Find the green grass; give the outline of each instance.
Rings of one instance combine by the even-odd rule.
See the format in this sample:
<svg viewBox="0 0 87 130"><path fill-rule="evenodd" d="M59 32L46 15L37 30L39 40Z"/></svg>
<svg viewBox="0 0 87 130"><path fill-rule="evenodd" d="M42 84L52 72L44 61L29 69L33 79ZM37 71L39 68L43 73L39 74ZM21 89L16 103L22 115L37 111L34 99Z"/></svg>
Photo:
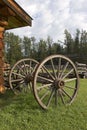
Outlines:
<svg viewBox="0 0 87 130"><path fill-rule="evenodd" d="M80 85L77 97L76 98L72 104L73 105L67 106L61 105L54 108L50 108L49 110L45 111L41 109L34 98L32 93L30 92L26 94L21 94L17 96L12 93L11 91L7 91L4 95L0 94L0 130L87 130L87 79L81 79L80 81Z"/></svg>

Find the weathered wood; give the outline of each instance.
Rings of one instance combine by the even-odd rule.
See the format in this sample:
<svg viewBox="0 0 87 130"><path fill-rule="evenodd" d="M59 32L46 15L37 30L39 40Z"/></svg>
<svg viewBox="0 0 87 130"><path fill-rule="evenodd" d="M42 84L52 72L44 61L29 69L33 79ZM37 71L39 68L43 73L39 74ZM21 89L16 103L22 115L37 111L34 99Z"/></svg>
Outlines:
<svg viewBox="0 0 87 130"><path fill-rule="evenodd" d="M85 64L76 62L76 65L80 67L87 67L87 65Z"/></svg>
<svg viewBox="0 0 87 130"><path fill-rule="evenodd" d="M85 76L86 73L87 75L87 65L85 64L76 62L76 66L78 73L81 78L84 78Z"/></svg>
<svg viewBox="0 0 87 130"><path fill-rule="evenodd" d="M5 28L6 30L20 27L28 26L32 26L32 17L31 19L30 15L27 14L14 0L0 0L0 20L1 18L3 19L8 22L4 24L8 24ZM1 24L3 24L2 22Z"/></svg>
<svg viewBox="0 0 87 130"><path fill-rule="evenodd" d="M0 27L0 92L4 93L3 92L5 91L4 82L3 72L4 58L4 52L3 54L4 46L3 40L4 36L4 27Z"/></svg>
<svg viewBox="0 0 87 130"><path fill-rule="evenodd" d="M0 24L3 28L4 24L6 27L8 24L8 22L3 20L4 21L0 21Z"/></svg>
<svg viewBox="0 0 87 130"><path fill-rule="evenodd" d="M4 31L10 29L21 27L27 26L31 26L32 24L32 19L19 5L13 0L0 0L0 92L4 92L5 91L4 82L3 70L4 72L3 67L4 69L4 41L3 43L4 35Z"/></svg>

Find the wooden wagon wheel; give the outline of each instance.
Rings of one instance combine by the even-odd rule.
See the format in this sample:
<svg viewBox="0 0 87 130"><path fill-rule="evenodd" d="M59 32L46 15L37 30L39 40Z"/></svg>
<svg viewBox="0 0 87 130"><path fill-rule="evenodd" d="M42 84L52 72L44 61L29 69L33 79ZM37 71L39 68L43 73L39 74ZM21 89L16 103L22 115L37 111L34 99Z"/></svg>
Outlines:
<svg viewBox="0 0 87 130"><path fill-rule="evenodd" d="M62 55L53 55L48 57L40 63L35 72L33 85L34 93L36 99L40 106L45 109L48 109L49 106L51 106L63 103L64 104L71 104L76 96L79 84L79 79L77 71L75 66L72 61L68 58Z"/></svg>
<svg viewBox="0 0 87 130"><path fill-rule="evenodd" d="M13 93L17 94L23 91L28 91L26 90L32 88L32 86L33 76L36 68L38 64L38 62L36 60L28 58L25 59L19 60L12 68L9 75L9 80L10 88L15 92Z"/></svg>

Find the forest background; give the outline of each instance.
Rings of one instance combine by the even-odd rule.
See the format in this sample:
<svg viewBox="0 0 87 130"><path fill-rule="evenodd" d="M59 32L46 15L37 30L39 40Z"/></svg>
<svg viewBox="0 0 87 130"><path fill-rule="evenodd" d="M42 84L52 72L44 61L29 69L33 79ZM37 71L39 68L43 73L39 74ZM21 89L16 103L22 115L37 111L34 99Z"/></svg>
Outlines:
<svg viewBox="0 0 87 130"><path fill-rule="evenodd" d="M23 58L32 58L40 62L41 61L46 57L53 54L60 54L64 55L68 57L74 62L78 62L87 64L87 32L84 30L82 30L76 29L76 32L74 36L66 29L65 28L64 35L64 40L62 43L59 39L57 42L54 42L52 38L49 35L46 40L42 39L38 40L34 37L29 37L25 36L22 38L19 37L21 36L16 35L13 33L9 32L5 32L5 36L4 40L5 44L5 62L7 62L11 64L12 66L19 60Z"/></svg>

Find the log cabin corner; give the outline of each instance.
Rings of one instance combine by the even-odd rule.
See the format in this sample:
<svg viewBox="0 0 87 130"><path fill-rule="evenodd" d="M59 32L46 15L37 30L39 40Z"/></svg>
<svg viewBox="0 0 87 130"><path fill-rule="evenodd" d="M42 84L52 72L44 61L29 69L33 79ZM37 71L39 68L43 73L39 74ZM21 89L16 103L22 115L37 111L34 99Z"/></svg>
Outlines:
<svg viewBox="0 0 87 130"><path fill-rule="evenodd" d="M29 15L13 0L0 0L0 93L4 93L5 92L4 79L3 73L4 59L4 44L3 40L4 38L4 34L5 30L13 29L16 28L28 26L32 26L32 20L33 20L30 15Z"/></svg>

